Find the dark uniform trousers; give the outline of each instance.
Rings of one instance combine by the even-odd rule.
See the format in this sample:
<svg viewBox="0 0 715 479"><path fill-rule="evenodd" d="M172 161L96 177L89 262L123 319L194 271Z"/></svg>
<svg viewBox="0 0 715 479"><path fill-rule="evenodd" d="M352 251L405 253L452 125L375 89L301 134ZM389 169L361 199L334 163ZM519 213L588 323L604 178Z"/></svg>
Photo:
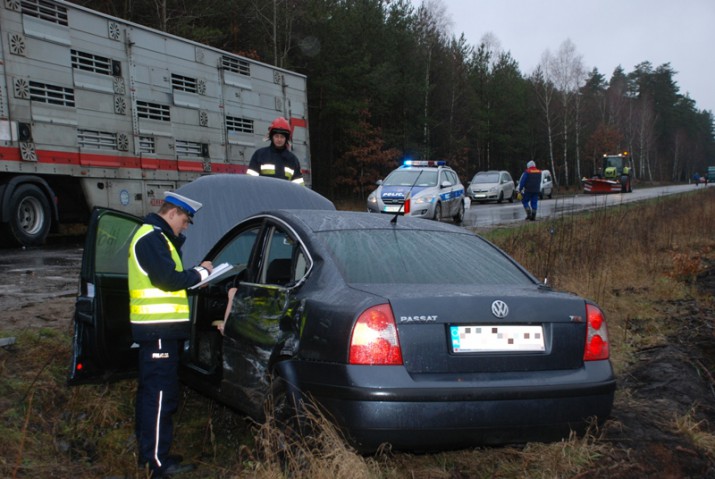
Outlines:
<svg viewBox="0 0 715 479"><path fill-rule="evenodd" d="M179 396L178 364L179 348L179 340L159 340L140 342L139 357L139 380L136 401L136 435L139 447L139 464L148 464L152 470L157 470L166 465L173 436L173 421L172 417L178 406Z"/></svg>

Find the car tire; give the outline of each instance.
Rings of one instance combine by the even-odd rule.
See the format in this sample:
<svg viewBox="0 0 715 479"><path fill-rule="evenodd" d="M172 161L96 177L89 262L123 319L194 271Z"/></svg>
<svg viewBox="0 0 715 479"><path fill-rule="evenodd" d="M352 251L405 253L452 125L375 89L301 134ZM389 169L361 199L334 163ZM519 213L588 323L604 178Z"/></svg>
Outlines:
<svg viewBox="0 0 715 479"><path fill-rule="evenodd" d="M464 200L461 200L459 209L458 210L457 214L453 216L453 219L454 223L458 225L462 223L464 220L465 215L465 211Z"/></svg>
<svg viewBox="0 0 715 479"><path fill-rule="evenodd" d="M441 203L437 202L435 205L434 213L433 218L436 221L441 221L442 215L442 210Z"/></svg>
<svg viewBox="0 0 715 479"><path fill-rule="evenodd" d="M503 199L503 192L500 192L498 197L497 199L497 203L500 204L502 203Z"/></svg>
<svg viewBox="0 0 715 479"><path fill-rule="evenodd" d="M51 210L49 200L41 189L33 184L22 184L15 189L10 198L10 217L8 222L4 224L2 229L7 231L5 237L20 245L29 246L36 246L44 244L49 232L51 224Z"/></svg>
<svg viewBox="0 0 715 479"><path fill-rule="evenodd" d="M291 386L286 380L279 376L274 376L271 383L270 393L265 406L267 423L280 435L277 446L279 454L288 456L292 453L291 448L307 437L311 437L310 431L311 423L306 417L303 400L298 390Z"/></svg>

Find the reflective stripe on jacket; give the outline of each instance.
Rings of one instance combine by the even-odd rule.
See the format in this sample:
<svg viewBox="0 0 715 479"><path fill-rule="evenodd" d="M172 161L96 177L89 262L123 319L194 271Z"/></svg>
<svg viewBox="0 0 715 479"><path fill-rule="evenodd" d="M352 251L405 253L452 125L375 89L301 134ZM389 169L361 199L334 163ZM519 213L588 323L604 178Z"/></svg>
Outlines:
<svg viewBox="0 0 715 479"><path fill-rule="evenodd" d="M145 224L138 229L133 238L129 249L128 272L128 281L130 301L130 320L133 325L144 325L178 323L188 323L190 318L189 307L186 290L172 291L164 291L152 285L147 272L143 270L136 257L135 250L136 243L144 236L155 231L155 226ZM171 241L161 232L165 238L177 271L183 271L181 257Z"/></svg>
<svg viewBox="0 0 715 479"><path fill-rule="evenodd" d="M255 150L248 167L247 174L255 176L269 176L282 179L286 179L292 182L300 184L304 184L299 160L291 151L286 148L279 150L272 145Z"/></svg>

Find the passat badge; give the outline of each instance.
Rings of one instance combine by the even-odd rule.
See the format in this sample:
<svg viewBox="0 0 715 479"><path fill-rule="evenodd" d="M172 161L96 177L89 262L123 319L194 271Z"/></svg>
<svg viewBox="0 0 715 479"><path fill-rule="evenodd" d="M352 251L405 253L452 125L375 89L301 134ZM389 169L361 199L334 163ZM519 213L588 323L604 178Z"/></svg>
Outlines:
<svg viewBox="0 0 715 479"><path fill-rule="evenodd" d="M501 319L506 317L509 313L509 309L507 305L503 300L497 300L492 303L491 308L492 312L494 316Z"/></svg>

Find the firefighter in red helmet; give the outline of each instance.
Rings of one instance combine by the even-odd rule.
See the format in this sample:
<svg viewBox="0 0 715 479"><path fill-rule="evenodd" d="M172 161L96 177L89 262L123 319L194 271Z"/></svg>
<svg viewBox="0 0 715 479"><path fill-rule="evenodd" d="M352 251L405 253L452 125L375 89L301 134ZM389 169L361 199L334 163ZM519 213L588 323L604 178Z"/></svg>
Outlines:
<svg viewBox="0 0 715 479"><path fill-rule="evenodd" d="M248 167L247 174L255 176L271 176L276 178L285 179L298 184L304 184L304 181L301 170L299 160L296 155L291 152L288 147L290 140L292 129L288 121L282 117L278 117L271 124L268 130L268 138L271 144L269 146L258 149L253 154Z"/></svg>

